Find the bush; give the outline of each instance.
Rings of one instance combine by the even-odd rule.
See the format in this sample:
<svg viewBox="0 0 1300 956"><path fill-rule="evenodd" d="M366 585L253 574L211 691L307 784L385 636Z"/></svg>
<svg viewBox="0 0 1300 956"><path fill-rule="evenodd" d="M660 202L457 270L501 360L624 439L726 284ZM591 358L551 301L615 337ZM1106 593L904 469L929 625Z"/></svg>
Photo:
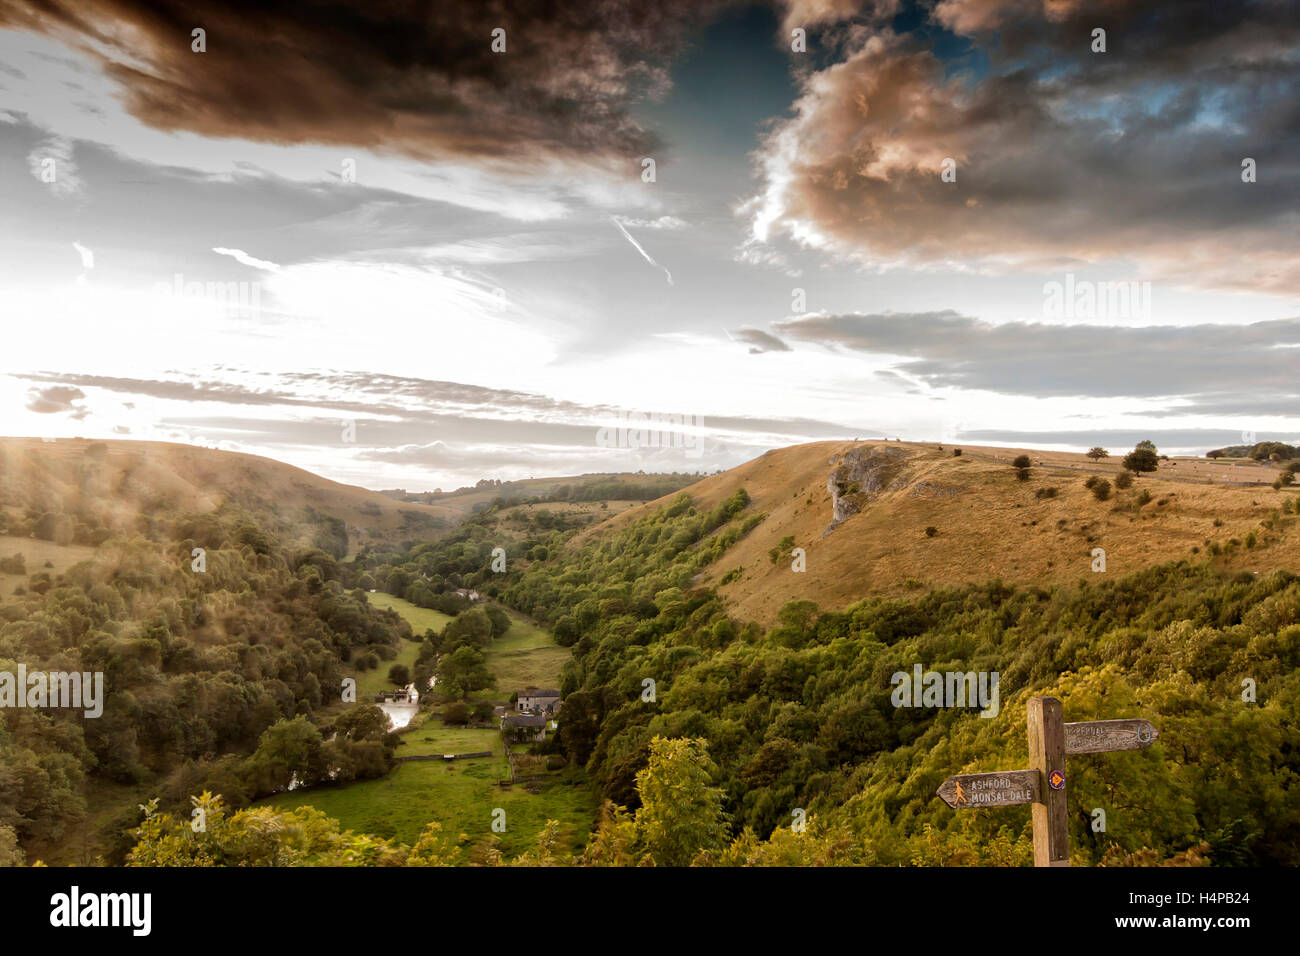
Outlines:
<svg viewBox="0 0 1300 956"><path fill-rule="evenodd" d="M1085 488L1092 489L1103 479L1096 475L1091 475L1085 480L1084 484Z"/></svg>
<svg viewBox="0 0 1300 956"><path fill-rule="evenodd" d="M1152 496L1150 492L1145 489L1141 491L1136 500L1137 507L1141 508L1147 504L1152 500Z"/></svg>
<svg viewBox="0 0 1300 956"><path fill-rule="evenodd" d="M0 573L9 574L26 575L26 570L25 559L23 553L17 553L12 556L7 558L0 558Z"/></svg>
<svg viewBox="0 0 1300 956"><path fill-rule="evenodd" d="M958 448L954 448L952 452L953 457L960 457L962 454L962 449Z"/></svg>
<svg viewBox="0 0 1300 956"><path fill-rule="evenodd" d="M1096 499L1100 501L1105 501L1110 497L1111 489L1111 483L1105 479L1100 479L1090 487Z"/></svg>
<svg viewBox="0 0 1300 956"><path fill-rule="evenodd" d="M1025 467L1016 469L1016 477L1019 482L1027 482L1030 478L1030 469Z"/></svg>
<svg viewBox="0 0 1300 956"><path fill-rule="evenodd" d="M1134 477L1132 473L1127 471L1122 471L1115 479L1114 484L1116 488L1123 490L1132 487Z"/></svg>
<svg viewBox="0 0 1300 956"><path fill-rule="evenodd" d="M1032 463L1030 457L1023 454L1016 457L1012 462L1012 466L1019 469L1026 469L1030 467Z"/></svg>
<svg viewBox="0 0 1300 956"><path fill-rule="evenodd" d="M411 679L410 671L408 666L403 664L395 664L388 670L388 680L396 686L403 687L410 683Z"/></svg>
<svg viewBox="0 0 1300 956"><path fill-rule="evenodd" d="M1043 499L1048 499L1055 498L1058 494L1058 488L1054 487L1044 487L1036 490L1035 494L1036 498Z"/></svg>
<svg viewBox="0 0 1300 956"><path fill-rule="evenodd" d="M465 702L455 701L445 706L442 711L441 716L443 723L450 726L464 726L469 722L471 714L469 705Z"/></svg>
<svg viewBox="0 0 1300 956"><path fill-rule="evenodd" d="M934 526L927 526L925 530L926 537L934 537L937 533L937 528Z"/></svg>

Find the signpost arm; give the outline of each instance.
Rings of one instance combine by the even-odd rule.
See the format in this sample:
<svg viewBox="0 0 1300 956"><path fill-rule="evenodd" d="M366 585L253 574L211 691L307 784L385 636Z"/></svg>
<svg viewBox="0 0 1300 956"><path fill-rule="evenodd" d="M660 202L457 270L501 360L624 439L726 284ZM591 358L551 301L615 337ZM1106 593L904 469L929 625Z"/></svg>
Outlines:
<svg viewBox="0 0 1300 956"><path fill-rule="evenodd" d="M1065 771L1065 737L1062 705L1059 700L1048 697L1033 697L1028 703L1027 725L1030 766L1040 774L1038 793L1040 798L1032 804L1032 814L1035 866L1069 866L1068 830L1066 789L1063 784ZM1058 789L1052 787L1050 781L1054 772L1061 775L1062 786Z"/></svg>

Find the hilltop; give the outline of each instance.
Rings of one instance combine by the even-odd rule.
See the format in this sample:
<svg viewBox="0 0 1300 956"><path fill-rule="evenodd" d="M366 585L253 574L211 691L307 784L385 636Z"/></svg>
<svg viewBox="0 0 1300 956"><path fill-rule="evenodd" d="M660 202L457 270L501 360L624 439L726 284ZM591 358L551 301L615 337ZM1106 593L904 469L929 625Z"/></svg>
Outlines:
<svg viewBox="0 0 1300 956"><path fill-rule="evenodd" d="M263 518L294 524L303 543L310 544L323 527L338 539L340 529L347 532L347 552L371 544L434 536L454 526L463 517L459 510L435 504L398 502L378 492L335 482L283 462L248 454L164 442L65 440L46 442L37 438L0 438L0 533L30 535L64 544L97 545L112 533L146 532L158 521L178 513L208 513L233 503ZM45 528L33 527L45 516Z"/></svg>
<svg viewBox="0 0 1300 956"><path fill-rule="evenodd" d="M1008 585L1065 583L1091 574L1094 548L1105 549L1108 574L1123 575L1237 540L1222 560L1228 568L1261 571L1293 567L1300 530L1272 531L1262 526L1295 493L1271 488L1280 468L1260 462L1171 458L1102 502L1083 483L1093 473L1113 482L1121 470L1119 453L1097 463L1082 454L998 447L942 446L931 442L815 442L776 450L683 489L700 511L714 508L743 488L765 520L699 574L696 584L717 587L731 614L770 625L786 601L811 600L826 608L841 608L868 596L894 597L999 578ZM577 537L578 544L627 525L666 502L662 499L625 512ZM1028 482L1018 481L1011 460L1024 453L1033 461ZM792 574L790 548L806 550L806 572Z"/></svg>

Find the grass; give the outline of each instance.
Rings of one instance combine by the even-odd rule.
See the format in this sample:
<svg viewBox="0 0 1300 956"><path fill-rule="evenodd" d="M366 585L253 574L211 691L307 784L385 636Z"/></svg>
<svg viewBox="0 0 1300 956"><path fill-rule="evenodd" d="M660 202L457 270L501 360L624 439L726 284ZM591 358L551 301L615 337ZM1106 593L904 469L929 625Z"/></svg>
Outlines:
<svg viewBox="0 0 1300 956"><path fill-rule="evenodd" d="M471 844L499 837L499 849L509 859L530 849L548 819L561 821L563 842L571 852L581 851L595 818L599 796L575 774L540 784L538 793L530 793L523 784L501 789L496 783L509 775L500 736L496 731L446 728L432 721L403 735L407 745L399 748L399 755L493 750L493 757L453 761L405 761L384 778L279 795L262 802L285 810L309 805L339 820L343 828L393 838L411 846L427 823L436 820L452 838L464 833ZM495 835L491 829L494 809L506 810L506 831Z"/></svg>
<svg viewBox="0 0 1300 956"><path fill-rule="evenodd" d="M511 618L511 626L503 636L494 640L485 651L488 667L497 677L497 687L474 693L471 697L477 700L505 700L513 692L530 687L559 687L564 664L570 657L569 650L556 645L551 634L512 610L505 609ZM384 593L366 595L373 607L394 609L407 620L417 635L422 635L426 627L439 631L453 618L438 611L418 607L403 599ZM377 671L358 676L358 697L390 688L386 678L389 663L385 661ZM413 664L418 645L409 645L414 648L409 661L405 660L406 645L398 661Z"/></svg>
<svg viewBox="0 0 1300 956"><path fill-rule="evenodd" d="M422 638L425 630L429 628L439 633L453 617L433 609L421 608L401 598L382 592L367 594L367 601L376 608L396 610L400 614L410 623L413 632L417 638Z"/></svg>
<svg viewBox="0 0 1300 956"><path fill-rule="evenodd" d="M383 778L278 795L261 802L285 809L309 805L339 820L344 828L391 838L413 845L427 822L441 822L445 834L455 837L464 834L470 844L499 839L498 848L509 859L531 849L548 819L560 821L562 844L569 852L581 852L594 823L600 796L586 784L582 771L571 770L534 784L499 787L498 782L510 776L501 736L497 730L448 727L432 717L403 732L397 754L402 757L492 751L492 757L450 761L405 761ZM486 650L488 665L498 677L498 687L473 696L482 699L505 699L512 691L531 686L558 687L568 649L557 647L551 634L511 610L512 627ZM374 606L394 609L407 620L418 635L428 626L439 631L451 618L387 594L366 595ZM358 675L358 699L388 687L386 675L391 662L383 662L379 670ZM404 641L397 661L413 664L419 643ZM491 828L494 809L506 812L506 831L495 835Z"/></svg>
<svg viewBox="0 0 1300 956"><path fill-rule="evenodd" d="M92 547L81 545L60 545L37 538L3 535L0 539L0 557L8 558L18 553L23 554L27 573L23 575L0 573L0 603L12 598L14 589L20 586L27 587L31 575L44 572L53 577L66 571L78 562L92 557L96 550ZM49 568L44 566L47 560L54 566Z"/></svg>
<svg viewBox="0 0 1300 956"><path fill-rule="evenodd" d="M486 651L487 665L497 678L497 687L471 696L481 699L507 699L511 693L530 687L558 688L564 664L570 657L570 651L555 644L551 634L512 611L508 611L513 623L504 636L493 641Z"/></svg>
<svg viewBox="0 0 1300 956"><path fill-rule="evenodd" d="M378 667L372 670L350 673L357 681L357 699L361 702L370 702L374 695L382 691L395 689L395 685L388 679L388 673L391 667L397 664L404 664L410 669L414 668L419 651L422 642L402 640L399 646L397 656L391 661L380 660Z"/></svg>

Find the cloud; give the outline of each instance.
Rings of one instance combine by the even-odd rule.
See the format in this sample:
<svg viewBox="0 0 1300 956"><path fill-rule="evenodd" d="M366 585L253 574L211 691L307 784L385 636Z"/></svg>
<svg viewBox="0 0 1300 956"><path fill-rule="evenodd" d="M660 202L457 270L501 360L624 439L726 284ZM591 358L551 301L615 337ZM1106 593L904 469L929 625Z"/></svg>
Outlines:
<svg viewBox="0 0 1300 956"><path fill-rule="evenodd" d="M622 225L634 228L654 230L680 230L686 228L689 224L680 218L668 215L664 215L653 219L642 219L619 216L613 217L616 222Z"/></svg>
<svg viewBox="0 0 1300 956"><path fill-rule="evenodd" d="M74 403L87 397L79 388L66 386L53 386L43 389L30 391L26 406L27 410L40 414L50 414L67 413L75 420L83 420L89 413L89 408L79 407Z"/></svg>
<svg viewBox="0 0 1300 956"><path fill-rule="evenodd" d="M240 249L232 249L213 246L212 251L221 255L230 256L242 264L265 271L280 272L281 266L271 261L255 258Z"/></svg>
<svg viewBox="0 0 1300 956"><path fill-rule="evenodd" d="M669 285L673 285L673 279L670 271L665 267L661 265L652 257L647 252L640 244L628 231L617 217L610 217L618 229L629 242L642 256L650 265L660 269L665 273Z"/></svg>
<svg viewBox="0 0 1300 956"><path fill-rule="evenodd" d="M0 0L0 25L46 32L93 55L121 88L127 111L154 128L285 144L314 143L392 151L424 159L459 157L534 165L550 156L631 165L659 144L629 113L635 103L661 98L670 87L668 65L692 26L707 20L720 3L671 0L631 4L622 1L432 4L410 0L383 4L337 3L307 7L243 2L205 8L200 15L181 0L52 0L33 9L19 0ZM190 30L201 26L206 32L206 53L191 52ZM493 51L495 30L504 30L505 52Z"/></svg>
<svg viewBox="0 0 1300 956"><path fill-rule="evenodd" d="M1062 262L1126 260L1149 276L1194 285L1284 293L1300 292L1300 111L1296 98L1300 22L1285 3L1225 4L1160 0L944 0L922 30L898 33L886 26L852 28L835 63L804 74L792 117L775 124L756 157L763 187L745 208L757 242L781 237L875 267L934 267L995 272L1059 266ZM1091 53L1090 30L1101 23L1109 29L1108 53ZM1242 182L1242 160L1258 160L1258 182ZM956 182L944 182L939 175L947 158L955 162ZM932 38L946 30L958 35L942 46Z"/></svg>
<svg viewBox="0 0 1300 956"><path fill-rule="evenodd" d="M1280 400L1299 391L1295 371L1300 362L1300 318L1231 325L1112 327L1096 325L1054 325L1020 322L991 324L949 310L924 313L808 314L772 324L785 338L894 359L897 370L935 388L974 389L1029 396L1188 397L1192 404L1183 411L1194 412L1196 403L1267 394Z"/></svg>
<svg viewBox="0 0 1300 956"><path fill-rule="evenodd" d="M83 269L94 269L94 254L92 250L82 245L77 241L74 240L73 245L80 258Z"/></svg>
<svg viewBox="0 0 1300 956"><path fill-rule="evenodd" d="M745 327L729 332L728 335L750 345L749 354L760 354L771 351L791 351L790 347L777 337L758 329Z"/></svg>

